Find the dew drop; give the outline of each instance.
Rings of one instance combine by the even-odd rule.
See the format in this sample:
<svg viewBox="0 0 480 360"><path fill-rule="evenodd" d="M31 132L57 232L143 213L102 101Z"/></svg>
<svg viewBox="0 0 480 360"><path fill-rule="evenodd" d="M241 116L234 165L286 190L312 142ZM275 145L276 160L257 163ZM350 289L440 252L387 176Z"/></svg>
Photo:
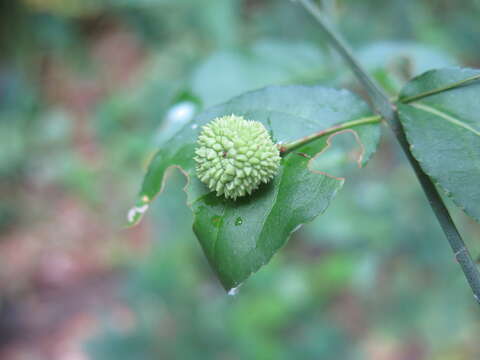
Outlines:
<svg viewBox="0 0 480 360"><path fill-rule="evenodd" d="M128 223L133 224L137 219L138 221L137 216L142 215L148 210L149 206L148 204L144 204L143 206L135 206L133 207L128 211L127 218Z"/></svg>
<svg viewBox="0 0 480 360"><path fill-rule="evenodd" d="M235 221L235 226L239 226L243 224L243 219L241 217L237 217Z"/></svg>
<svg viewBox="0 0 480 360"><path fill-rule="evenodd" d="M240 287L240 284L239 286L232 288L228 291L228 295L230 296L234 296L237 295Z"/></svg>

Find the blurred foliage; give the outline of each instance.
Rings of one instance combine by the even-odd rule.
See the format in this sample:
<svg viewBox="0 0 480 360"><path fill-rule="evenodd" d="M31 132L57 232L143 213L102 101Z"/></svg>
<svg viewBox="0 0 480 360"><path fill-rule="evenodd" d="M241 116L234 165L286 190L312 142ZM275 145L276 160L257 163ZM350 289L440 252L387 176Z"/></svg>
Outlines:
<svg viewBox="0 0 480 360"><path fill-rule="evenodd" d="M245 285L235 297L226 296L209 267L191 231L191 218L184 202L184 178L176 173L141 230L122 230L128 206L135 195L146 162L168 134L174 133L195 113L245 91L271 84L306 83L359 88L338 57L329 49L308 15L290 1L262 0L15 0L0 2L0 287L0 334L6 332L19 311L9 310L37 298L47 284L58 284L66 270L57 264L58 253L65 254L87 275L98 279L113 271L121 279L113 291L124 312L101 302L95 309L96 329L88 334L84 353L92 359L375 359L433 359L451 360L480 358L478 313L464 280L414 178L393 141L387 141L368 168L348 170L346 186L325 214L296 234L287 247ZM430 68L452 63L480 67L478 40L480 1L416 0L332 0L322 2L373 75L393 95L410 76ZM452 206L453 213L475 255L480 253L479 227ZM62 299L58 296L42 320L54 324ZM29 358L67 359L59 355L43 354L40 345ZM81 289L77 275L64 280L74 289Z"/></svg>

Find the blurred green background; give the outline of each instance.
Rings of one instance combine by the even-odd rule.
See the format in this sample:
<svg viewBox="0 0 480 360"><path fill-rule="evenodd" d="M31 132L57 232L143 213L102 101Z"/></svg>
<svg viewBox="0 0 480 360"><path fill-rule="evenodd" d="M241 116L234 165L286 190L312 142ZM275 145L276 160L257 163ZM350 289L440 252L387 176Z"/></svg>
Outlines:
<svg viewBox="0 0 480 360"><path fill-rule="evenodd" d="M292 359L455 360L480 359L480 314L464 279L413 175L387 130L379 152L365 169L356 169L345 155L345 167L335 174L347 177L346 184L326 213L294 234L288 245L244 285L236 296L227 296L208 265L191 230L191 216L182 191L185 179L176 173L146 219L136 228L124 229L126 215L138 189L147 163L155 150L197 112L243 92L271 84L306 83L361 90L336 54L330 49L310 16L289 0L12 0L0 2L0 360ZM321 4L352 44L360 60L392 96L412 76L431 68L453 65L480 67L480 0L440 0L328 0ZM475 257L480 253L480 227L447 201Z"/></svg>

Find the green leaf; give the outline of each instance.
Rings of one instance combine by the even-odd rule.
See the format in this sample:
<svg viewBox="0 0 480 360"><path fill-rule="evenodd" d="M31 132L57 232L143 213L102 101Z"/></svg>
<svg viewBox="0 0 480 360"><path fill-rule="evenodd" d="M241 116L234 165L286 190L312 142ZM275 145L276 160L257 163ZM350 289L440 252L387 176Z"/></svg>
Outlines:
<svg viewBox="0 0 480 360"><path fill-rule="evenodd" d="M449 90L421 98L415 101L398 105L400 118L405 130L413 154L419 162L423 169L454 201L459 207L476 220L480 222L480 82L477 80ZM407 84L400 94L400 102L430 91L434 89L439 89L449 85L480 74L480 70L455 68L445 68L424 73Z"/></svg>
<svg viewBox="0 0 480 360"><path fill-rule="evenodd" d="M188 124L157 153L151 164L143 184L137 204L129 213L130 224L139 221L151 201L161 190L170 170L177 166L189 179L185 189L188 203L194 213L194 230L210 262L226 289L235 288L267 262L286 242L291 234L302 224L311 220L324 211L343 184L343 180L312 169L309 165L310 158L327 149L334 134L322 137L291 152L283 158L280 172L272 182L261 187L250 196L231 201L218 197L199 181L195 175L194 153L196 137L202 126L217 117L234 113L263 123L271 133L275 142L289 142L323 129L371 115L367 104L346 90L338 90L321 87L293 86L275 86L241 95L226 103L205 111ZM364 165L375 151L379 142L380 131L378 123L359 125L347 130L355 133L362 144L363 156L359 164Z"/></svg>

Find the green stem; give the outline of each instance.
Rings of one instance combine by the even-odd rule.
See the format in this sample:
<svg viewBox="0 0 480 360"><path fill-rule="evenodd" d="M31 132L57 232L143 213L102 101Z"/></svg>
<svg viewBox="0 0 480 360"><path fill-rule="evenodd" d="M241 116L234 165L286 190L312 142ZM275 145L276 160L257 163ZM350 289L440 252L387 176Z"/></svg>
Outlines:
<svg viewBox="0 0 480 360"><path fill-rule="evenodd" d="M280 150L281 154L284 155L323 136L332 134L336 132L351 128L355 126L373 123L377 123L381 121L382 117L377 115L375 116L366 117L351 121L343 123L321 131L312 134L299 139L292 142L278 145Z"/></svg>
<svg viewBox="0 0 480 360"><path fill-rule="evenodd" d="M480 79L480 74L472 76L457 82L435 89L424 92L413 96L400 98L399 100L403 103L408 103L419 100L426 97L443 92L463 86L467 85L472 82Z"/></svg>
<svg viewBox="0 0 480 360"><path fill-rule="evenodd" d="M348 64L366 90L373 104L373 108L384 118L391 128L411 165L436 216L460 266L471 288L477 302L480 303L480 274L476 265L473 260L444 203L439 194L437 189L428 175L424 173L418 162L414 157L410 151L410 145L407 140L396 110L396 106L389 100L387 95L376 85L374 81L354 58L351 52L346 44L324 18L319 8L310 0L298 0L299 3L307 9L318 22L320 26L329 40Z"/></svg>

